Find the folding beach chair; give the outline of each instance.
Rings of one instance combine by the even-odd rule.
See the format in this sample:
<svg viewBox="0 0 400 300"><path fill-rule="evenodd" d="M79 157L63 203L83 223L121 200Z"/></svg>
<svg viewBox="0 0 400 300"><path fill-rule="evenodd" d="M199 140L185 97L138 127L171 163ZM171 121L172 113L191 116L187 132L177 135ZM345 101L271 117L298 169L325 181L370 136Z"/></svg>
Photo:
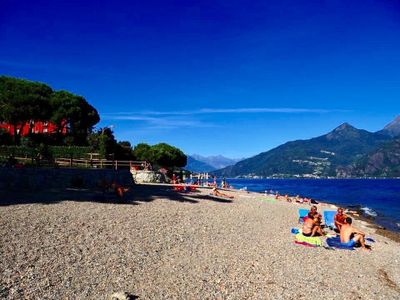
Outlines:
<svg viewBox="0 0 400 300"><path fill-rule="evenodd" d="M334 221L334 217L336 213L336 211L324 211L323 213L324 221L326 226L333 230L335 227Z"/></svg>
<svg viewBox="0 0 400 300"><path fill-rule="evenodd" d="M298 212L299 213L299 217L298 221L299 223L303 223L304 222L304 218L308 215L309 210L307 209L300 208Z"/></svg>

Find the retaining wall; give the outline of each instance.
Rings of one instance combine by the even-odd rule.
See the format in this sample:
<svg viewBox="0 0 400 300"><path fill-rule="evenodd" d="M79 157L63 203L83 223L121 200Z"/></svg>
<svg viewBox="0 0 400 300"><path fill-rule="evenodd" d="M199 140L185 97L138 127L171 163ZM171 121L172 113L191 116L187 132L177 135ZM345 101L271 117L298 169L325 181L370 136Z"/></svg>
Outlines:
<svg viewBox="0 0 400 300"><path fill-rule="evenodd" d="M116 181L117 183L125 186L129 186L133 184L132 176L128 169L117 170L117 171L109 169L90 169L46 168L22 168L18 169L14 168L0 168L0 191L38 191L46 189L75 188L98 188L100 182L105 180L108 182Z"/></svg>

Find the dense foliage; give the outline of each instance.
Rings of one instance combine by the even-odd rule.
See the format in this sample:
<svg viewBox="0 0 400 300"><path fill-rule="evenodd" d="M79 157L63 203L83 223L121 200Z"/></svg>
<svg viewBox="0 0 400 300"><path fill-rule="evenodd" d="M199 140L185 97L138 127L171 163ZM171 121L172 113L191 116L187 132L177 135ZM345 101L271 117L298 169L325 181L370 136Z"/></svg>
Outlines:
<svg viewBox="0 0 400 300"><path fill-rule="evenodd" d="M93 152L98 152L102 158L122 160L132 160L136 159L134 155L133 150L130 143L126 141L117 142L111 129L109 128L101 128L95 132L91 133L88 137L88 144L91 148Z"/></svg>
<svg viewBox="0 0 400 300"><path fill-rule="evenodd" d="M162 143L152 146L145 144L138 144L133 150L130 143L126 141L117 142L111 128L101 128L95 132L92 127L100 121L99 113L82 97L66 91L54 91L46 84L4 76L0 76L0 122L5 122L14 126L13 135L0 128L0 156L7 157L11 156L33 158L41 157L56 158L87 158L89 153L99 153L101 158L121 160L144 160L165 168L182 167L186 165L186 157L181 150L167 144ZM33 133L33 121L49 121L55 125L55 133ZM31 125L28 135L21 137L22 129L25 124Z"/></svg>
<svg viewBox="0 0 400 300"><path fill-rule="evenodd" d="M138 160L144 160L148 161L154 165L165 168L184 167L187 163L187 158L185 154L179 149L165 143L161 143L151 146L144 143L140 143L134 148L133 153Z"/></svg>
<svg viewBox="0 0 400 300"><path fill-rule="evenodd" d="M46 154L52 158L87 158L87 153L91 152L91 147L67 146L49 146L42 144L37 147L21 146L0 146L0 156L6 157L10 156L19 157L25 157L34 159L38 157L39 154Z"/></svg>
<svg viewBox="0 0 400 300"><path fill-rule="evenodd" d="M83 97L75 95L65 91L54 91L48 86L42 83L9 77L0 76L0 121L6 122L14 126L14 143L19 144L21 140L20 137L23 125L31 121L52 121L57 127L57 135L51 137L52 141L49 140L45 143L85 145L87 136L91 131L94 125L99 122L100 118L95 108L90 105ZM61 135L63 128L68 128L68 135ZM29 136L33 137L35 134L30 130Z"/></svg>

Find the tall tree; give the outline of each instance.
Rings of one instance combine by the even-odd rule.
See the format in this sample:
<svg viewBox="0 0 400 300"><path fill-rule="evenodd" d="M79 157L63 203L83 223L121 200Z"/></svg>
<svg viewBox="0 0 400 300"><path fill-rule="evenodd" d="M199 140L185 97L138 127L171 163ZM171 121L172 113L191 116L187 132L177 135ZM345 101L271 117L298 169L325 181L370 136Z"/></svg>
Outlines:
<svg viewBox="0 0 400 300"><path fill-rule="evenodd" d="M113 133L113 132L110 128L104 127L105 128L101 128L94 133L91 133L87 138L89 146L91 146L93 150L94 151L99 152L102 157L107 158L109 157L107 156L113 155L115 159L116 158L115 156L118 151L118 145Z"/></svg>
<svg viewBox="0 0 400 300"><path fill-rule="evenodd" d="M69 127L69 123L72 118L79 118L79 102L76 96L66 91L60 90L62 91L57 91L53 93L50 99L50 103L52 111L52 114L50 119L52 123L56 124L56 128L57 134L61 134L62 132Z"/></svg>
<svg viewBox="0 0 400 300"><path fill-rule="evenodd" d="M134 148L133 153L136 160L146 161L151 162L153 162L151 148L151 146L145 143L138 143Z"/></svg>
<svg viewBox="0 0 400 300"><path fill-rule="evenodd" d="M151 147L153 162L158 165L166 168L179 167L184 167L187 163L187 158L185 154L179 149L165 143L160 143Z"/></svg>
<svg viewBox="0 0 400 300"><path fill-rule="evenodd" d="M72 94L66 91L56 91L52 96L50 101L52 109L51 121L56 124L57 131L60 135L67 127L73 139L74 144L85 144L88 133L90 133L94 125L98 123L100 119L97 110L88 103L83 97Z"/></svg>
<svg viewBox="0 0 400 300"><path fill-rule="evenodd" d="M30 121L41 121L49 119L50 113L49 99L52 93L52 89L48 86L41 83L35 82L3 76L0 76L0 120L8 123L12 125L14 129L14 142L18 143L23 126Z"/></svg>

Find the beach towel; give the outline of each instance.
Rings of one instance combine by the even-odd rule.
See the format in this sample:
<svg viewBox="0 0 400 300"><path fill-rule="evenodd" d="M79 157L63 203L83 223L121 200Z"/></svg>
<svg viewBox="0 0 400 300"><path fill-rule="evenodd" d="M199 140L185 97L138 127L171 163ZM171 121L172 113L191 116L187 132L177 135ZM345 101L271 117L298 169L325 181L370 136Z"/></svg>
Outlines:
<svg viewBox="0 0 400 300"><path fill-rule="evenodd" d="M275 198L267 197L260 197L262 198L257 198L257 200L266 202L270 202L272 203L276 202L276 199Z"/></svg>
<svg viewBox="0 0 400 300"><path fill-rule="evenodd" d="M340 238L339 236L335 237L331 237L326 239L326 242L328 246L339 249L354 250L354 247L350 247L341 243Z"/></svg>
<svg viewBox="0 0 400 300"><path fill-rule="evenodd" d="M335 228L334 219L335 214L336 216L336 211L324 211L323 214L324 221L326 226L332 228L330 229L334 229Z"/></svg>
<svg viewBox="0 0 400 300"><path fill-rule="evenodd" d="M299 223L303 223L304 222L304 218L307 217L309 211L308 209L300 208L298 211L299 217L298 223L299 221Z"/></svg>
<svg viewBox="0 0 400 300"><path fill-rule="evenodd" d="M295 244L304 245L302 246L311 247L318 247L318 246L311 244L310 244L306 242L300 242L296 240L297 241L294 241Z"/></svg>
<svg viewBox="0 0 400 300"><path fill-rule="evenodd" d="M318 246L322 246L322 242L320 238L316 237L307 237L302 234L303 233L297 233L295 237L297 242L303 242L307 243L311 245Z"/></svg>

